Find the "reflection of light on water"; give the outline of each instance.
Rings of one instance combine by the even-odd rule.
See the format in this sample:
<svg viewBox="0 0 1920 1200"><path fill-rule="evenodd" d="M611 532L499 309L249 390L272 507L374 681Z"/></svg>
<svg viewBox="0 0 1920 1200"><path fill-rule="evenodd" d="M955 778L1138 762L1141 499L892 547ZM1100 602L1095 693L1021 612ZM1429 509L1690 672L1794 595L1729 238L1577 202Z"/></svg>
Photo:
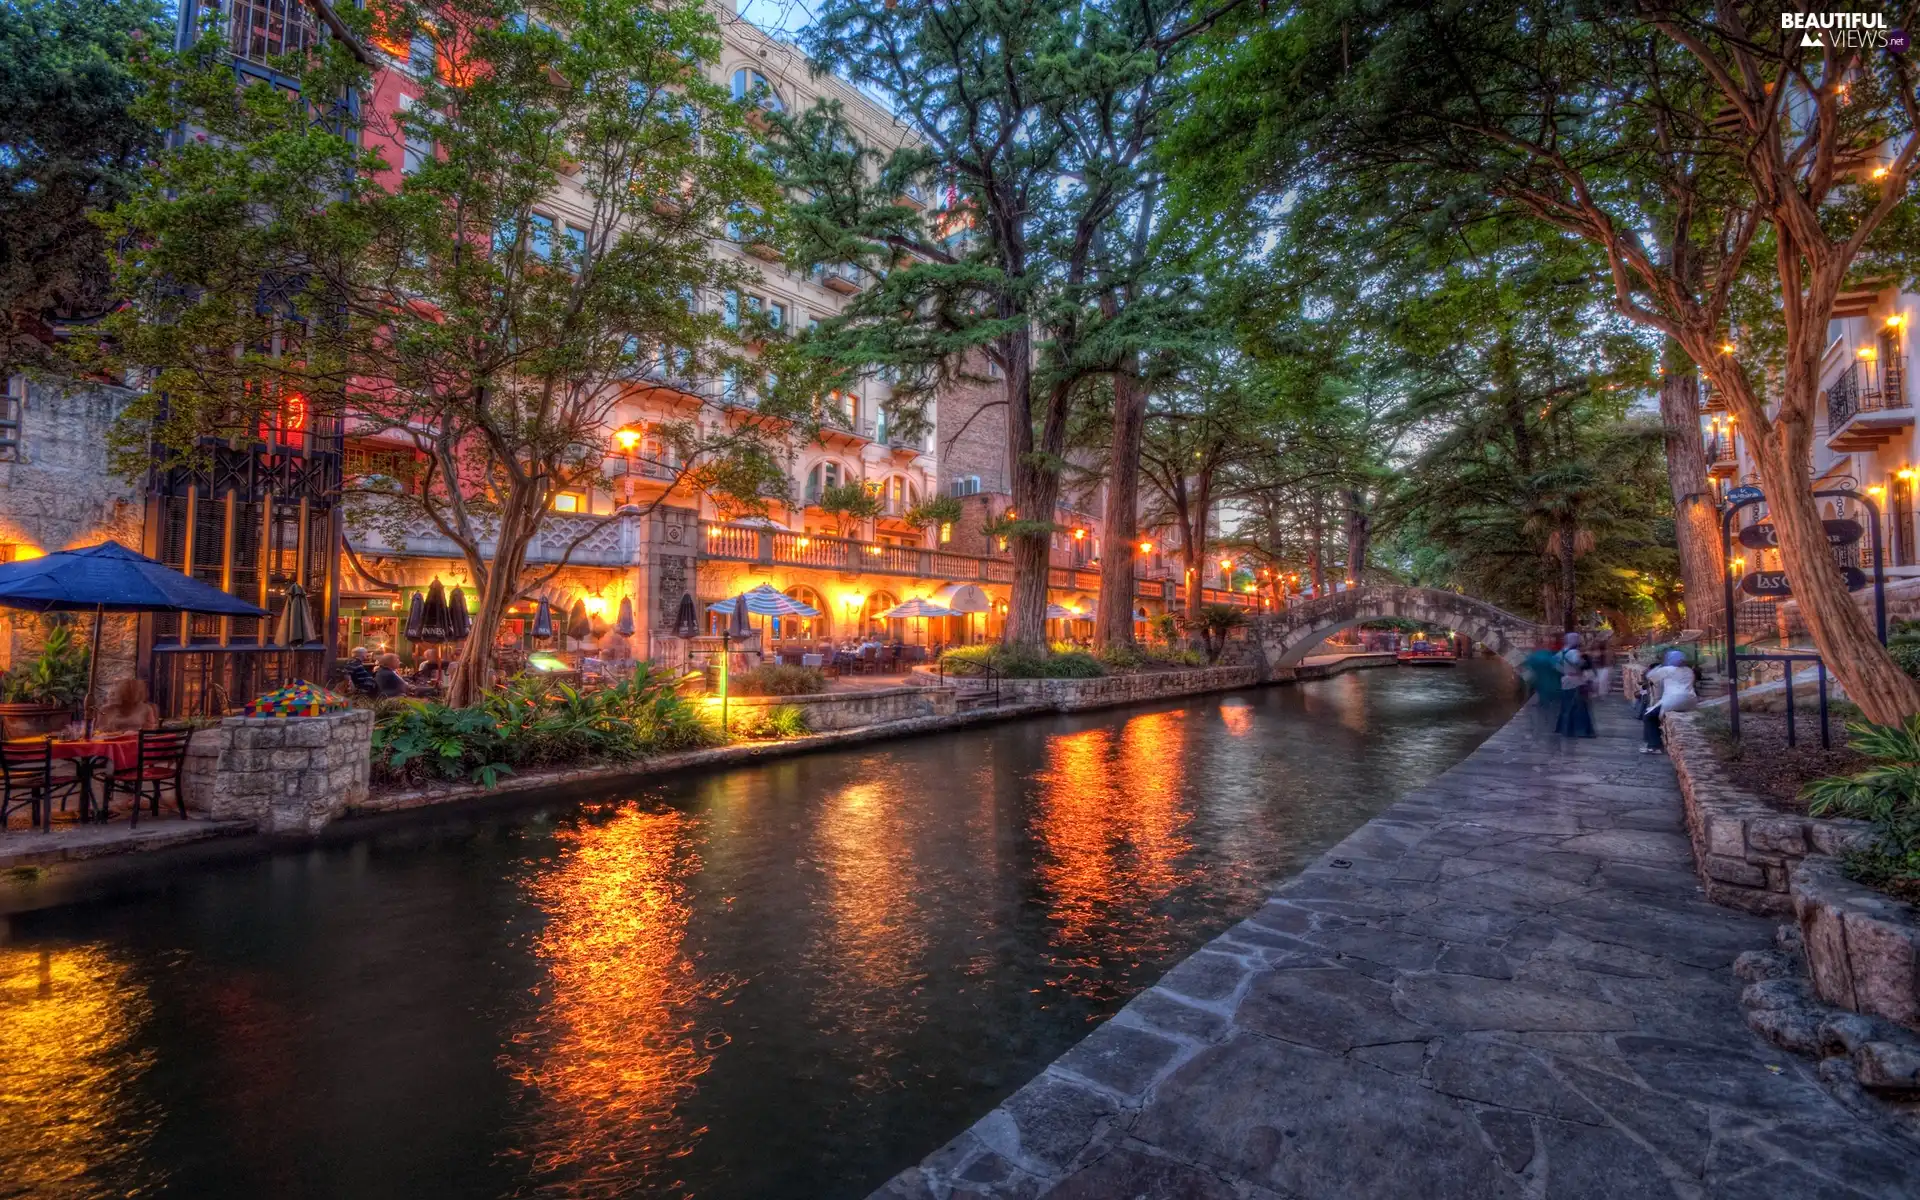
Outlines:
<svg viewBox="0 0 1920 1200"><path fill-rule="evenodd" d="M127 966L98 946L32 949L0 946L0 1176L6 1194L105 1195L110 1191L84 1185L82 1176L115 1162L136 1160L152 1134L152 1121L137 1119L131 1111L130 1090L152 1064L152 1052L132 1046L151 1015L150 1000ZM136 1194L140 1189L115 1188L113 1194Z"/></svg>
<svg viewBox="0 0 1920 1200"><path fill-rule="evenodd" d="M856 1083L869 1090L888 1088L896 1077L889 1064L901 1046L896 1035L926 1020L925 1009L914 1000L924 979L928 921L916 897L915 854L908 787L899 780L854 783L825 798L818 815L816 863L823 873L824 899L816 962L825 970L824 986L813 1002L821 1023L837 1040L858 1043L866 1053Z"/></svg>
<svg viewBox="0 0 1920 1200"><path fill-rule="evenodd" d="M703 1024L700 1011L732 988L730 979L705 977L681 949L690 910L684 883L699 867L687 814L674 811L645 812L628 806L605 820L559 831L559 859L529 880L526 886L548 919L533 948L547 968L534 1025L516 1034L506 1065L531 1094L519 1139L544 1190L584 1198L649 1193L673 1183L674 1160L686 1155L704 1129L687 1129L677 1107L690 1095L726 1035Z"/></svg>
<svg viewBox="0 0 1920 1200"><path fill-rule="evenodd" d="M1183 710L1136 716L1119 729L1097 728L1050 739L1048 768L1040 777L1036 830L1043 851L1038 870L1054 926L1055 964L1067 977L1053 981L1088 997L1104 996L1117 985L1097 970L1103 962L1128 968L1157 953L1168 919L1155 905L1185 881L1179 859L1193 847L1183 832L1191 817L1183 794L1186 729Z"/></svg>
<svg viewBox="0 0 1920 1200"><path fill-rule="evenodd" d="M1219 710L1223 722L1229 733L1237 737L1244 736L1252 731L1254 724L1254 709L1248 704L1242 701L1237 703L1222 703Z"/></svg>

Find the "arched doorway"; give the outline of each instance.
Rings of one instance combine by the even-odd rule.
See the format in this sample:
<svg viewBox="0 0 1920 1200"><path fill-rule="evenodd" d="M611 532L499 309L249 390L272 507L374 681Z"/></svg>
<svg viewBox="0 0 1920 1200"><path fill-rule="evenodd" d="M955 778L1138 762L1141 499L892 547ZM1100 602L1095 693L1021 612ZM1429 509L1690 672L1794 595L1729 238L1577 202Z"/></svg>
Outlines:
<svg viewBox="0 0 1920 1200"><path fill-rule="evenodd" d="M784 589L787 596L816 610L822 616L815 618L791 617L773 618L777 624L774 641L813 641L824 640L830 636L829 609L817 591L806 584L796 584Z"/></svg>
<svg viewBox="0 0 1920 1200"><path fill-rule="evenodd" d="M892 641L907 641L909 621L892 622L897 628L889 630L890 623L881 619L880 615L897 606L899 601L894 594L886 591L875 591L868 595L860 613L860 628L858 632L861 636L873 636Z"/></svg>

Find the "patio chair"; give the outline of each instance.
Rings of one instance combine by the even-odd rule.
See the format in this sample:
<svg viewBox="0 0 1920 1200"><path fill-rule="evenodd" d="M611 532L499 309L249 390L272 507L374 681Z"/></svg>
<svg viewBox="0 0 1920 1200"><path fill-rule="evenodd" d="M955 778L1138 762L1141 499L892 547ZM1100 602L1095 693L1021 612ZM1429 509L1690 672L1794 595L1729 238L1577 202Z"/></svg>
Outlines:
<svg viewBox="0 0 1920 1200"><path fill-rule="evenodd" d="M77 795L79 783L73 776L55 774L51 739L43 738L30 741L0 742L0 831L4 831L9 816L16 808L27 807L31 825L38 825L50 812L52 801L58 796L64 809L66 797Z"/></svg>
<svg viewBox="0 0 1920 1200"><path fill-rule="evenodd" d="M183 787L184 764L191 733L184 730L151 730L139 732L135 766L132 770L115 773L108 787L106 807L110 812L113 796L117 791L131 794L130 827L137 827L142 799L147 800L155 817L159 815L162 791L170 789L182 820L187 819Z"/></svg>

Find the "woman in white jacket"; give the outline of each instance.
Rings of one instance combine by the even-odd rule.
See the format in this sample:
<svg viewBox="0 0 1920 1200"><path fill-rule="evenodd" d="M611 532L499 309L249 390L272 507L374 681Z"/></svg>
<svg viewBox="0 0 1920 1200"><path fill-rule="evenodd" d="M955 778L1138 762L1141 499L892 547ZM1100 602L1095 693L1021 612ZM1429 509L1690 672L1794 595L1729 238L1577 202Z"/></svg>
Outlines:
<svg viewBox="0 0 1920 1200"><path fill-rule="evenodd" d="M1665 712L1690 710L1698 706L1695 669L1687 663L1683 651L1667 650L1662 664L1647 673L1646 680L1649 691L1649 703L1643 719L1645 744L1642 753L1663 753L1664 747L1660 717Z"/></svg>

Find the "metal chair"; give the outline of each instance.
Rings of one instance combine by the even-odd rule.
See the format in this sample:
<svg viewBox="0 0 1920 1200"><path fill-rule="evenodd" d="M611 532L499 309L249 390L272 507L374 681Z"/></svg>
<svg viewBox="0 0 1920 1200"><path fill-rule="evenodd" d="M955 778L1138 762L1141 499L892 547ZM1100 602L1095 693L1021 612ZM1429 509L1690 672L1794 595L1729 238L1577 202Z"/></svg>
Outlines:
<svg viewBox="0 0 1920 1200"><path fill-rule="evenodd" d="M5 830L8 818L15 809L26 807L30 809L30 825L41 825L51 814L51 804L57 796L63 804L68 796L77 794L78 782L71 776L57 776L54 771L51 738L0 743L0 832Z"/></svg>
<svg viewBox="0 0 1920 1200"><path fill-rule="evenodd" d="M152 816L158 817L162 792L171 788L181 819L187 819L182 783L185 759L191 732L186 730L148 730L139 732L135 767L128 772L116 772L108 786L105 807L110 811L115 792L126 792L132 796L130 827L137 827L141 801L148 800Z"/></svg>

